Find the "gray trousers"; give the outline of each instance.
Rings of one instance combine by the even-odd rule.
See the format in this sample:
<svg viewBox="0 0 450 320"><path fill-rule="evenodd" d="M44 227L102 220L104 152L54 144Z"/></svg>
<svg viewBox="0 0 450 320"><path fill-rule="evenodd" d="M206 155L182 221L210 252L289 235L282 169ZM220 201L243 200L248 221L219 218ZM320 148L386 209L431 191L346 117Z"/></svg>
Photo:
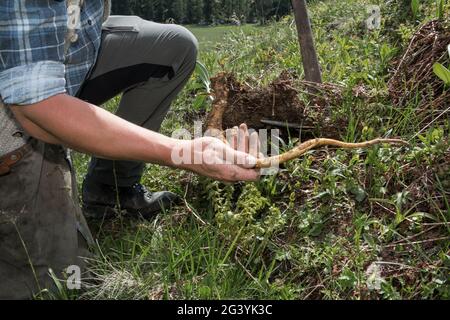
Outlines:
<svg viewBox="0 0 450 320"><path fill-rule="evenodd" d="M164 25L150 22L134 16L111 16L105 24L100 52L94 70L80 90L78 97L94 104L99 105L119 94L123 93L117 113L122 118L138 125L154 131L159 131L161 124L169 109L172 102L185 85L195 68L198 48L198 43L194 36L184 27L175 25ZM130 186L140 181L145 165L141 163L122 161L112 161L96 158L92 158L89 168L87 178L103 184L115 185L113 170L115 168L118 186Z"/></svg>
<svg viewBox="0 0 450 320"><path fill-rule="evenodd" d="M50 268L58 278L64 278L64 272L68 267L75 266L84 269L84 257L89 256L88 245L94 241L79 207L76 182L66 150L59 146L55 146L31 139L30 148L22 159L12 167L9 174L0 176L0 299L27 299L45 289L55 289L54 281L49 275ZM136 17L111 17L105 26L101 51L96 66L79 93L78 97L99 105L118 94L124 93L117 114L134 123L155 131L159 129L172 101L184 86L196 65L197 43L192 34L182 27L173 25L162 25L145 21ZM116 162L116 171L120 184L127 185L139 181L144 166L140 163ZM106 183L113 183L113 162L93 158L90 167L88 177Z"/></svg>

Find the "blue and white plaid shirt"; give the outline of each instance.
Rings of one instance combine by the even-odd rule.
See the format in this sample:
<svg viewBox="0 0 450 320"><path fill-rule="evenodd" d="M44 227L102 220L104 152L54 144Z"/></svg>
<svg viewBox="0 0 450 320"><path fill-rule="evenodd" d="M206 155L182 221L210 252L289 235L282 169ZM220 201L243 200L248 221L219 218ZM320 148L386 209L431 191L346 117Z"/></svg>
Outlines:
<svg viewBox="0 0 450 320"><path fill-rule="evenodd" d="M39 102L57 94L64 93L75 96L96 60L100 46L101 40L102 21L104 13L104 0L85 0L81 10L80 27L77 31L78 40L71 45L66 56L64 50L68 20L67 7L66 1L44 0L1 0L0 9L0 96L5 105L27 105Z"/></svg>

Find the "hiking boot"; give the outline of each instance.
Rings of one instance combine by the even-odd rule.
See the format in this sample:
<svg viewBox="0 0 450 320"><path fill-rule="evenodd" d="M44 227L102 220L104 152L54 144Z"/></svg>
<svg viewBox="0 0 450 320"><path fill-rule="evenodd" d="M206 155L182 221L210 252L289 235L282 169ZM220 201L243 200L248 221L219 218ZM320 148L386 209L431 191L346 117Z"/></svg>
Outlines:
<svg viewBox="0 0 450 320"><path fill-rule="evenodd" d="M89 181L86 179L83 184L82 192L83 202L83 210L87 218L96 219L110 219L118 215L120 211L124 214L148 219L154 217L157 213L170 209L172 205L180 202L180 197L172 192L165 191L152 193L147 190L145 186L137 183L129 187L117 187Z"/></svg>

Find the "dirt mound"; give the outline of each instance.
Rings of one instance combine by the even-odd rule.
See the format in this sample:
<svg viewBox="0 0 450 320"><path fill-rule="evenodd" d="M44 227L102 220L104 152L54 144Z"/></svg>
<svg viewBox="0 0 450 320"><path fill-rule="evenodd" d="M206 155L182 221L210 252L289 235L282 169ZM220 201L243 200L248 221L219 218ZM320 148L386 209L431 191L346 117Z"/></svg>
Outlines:
<svg viewBox="0 0 450 320"><path fill-rule="evenodd" d="M248 85L237 82L231 75L229 83L229 91L230 89L228 104L223 117L223 124L224 128L229 128L241 123L247 123L248 126L254 129L259 129L266 126L260 120L273 120L283 122L300 123L304 120L305 106L299 99L297 90L293 88L293 80L288 73L284 73L266 88L252 88Z"/></svg>
<svg viewBox="0 0 450 320"><path fill-rule="evenodd" d="M209 117L210 127L216 128L220 126L224 129L231 128L244 122L252 129L260 129L273 127L286 128L286 123L292 124L289 129L299 130L314 135L320 135L327 131L327 137L340 137L339 128L346 128L345 123L340 126L330 120L329 115L331 105L337 105L342 101L344 88L334 84L317 84L298 80L294 74L286 71L266 87L253 87L246 82L242 83L236 80L234 74L222 73L212 79L212 87L217 99L222 101L218 109L213 109ZM353 91L355 96L364 96L365 92L361 88L357 88Z"/></svg>
<svg viewBox="0 0 450 320"><path fill-rule="evenodd" d="M401 58L395 62L395 70L392 77L389 82L389 92L392 100L397 107L406 107L414 98L418 103L418 112L424 113L425 117L435 116L443 112L450 103L450 90L444 90L444 82L436 76L433 71L433 63L438 62L448 65L448 58L447 47L450 42L450 28L448 23L435 20L423 25L414 35L407 49Z"/></svg>

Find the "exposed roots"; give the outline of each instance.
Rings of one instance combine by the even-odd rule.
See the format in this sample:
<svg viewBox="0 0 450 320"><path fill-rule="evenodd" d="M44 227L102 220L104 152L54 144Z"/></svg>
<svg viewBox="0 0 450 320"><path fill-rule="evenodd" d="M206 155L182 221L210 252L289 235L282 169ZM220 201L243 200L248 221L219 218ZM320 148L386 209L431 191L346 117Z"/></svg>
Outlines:
<svg viewBox="0 0 450 320"><path fill-rule="evenodd" d="M263 159L260 159L257 161L256 168L269 168L273 166L273 165L282 164L298 158L305 154L307 152L313 149L319 148L325 146L332 146L344 149L350 149L367 148L376 145L385 143L387 144L408 145L407 142L400 139L377 139L360 143L348 143L336 140L323 138L319 138L304 142L293 149L287 152L280 155Z"/></svg>
<svg viewBox="0 0 450 320"><path fill-rule="evenodd" d="M228 128L245 123L252 129L256 125L261 125L260 121L262 116L270 119L270 114L266 115L256 112L256 118L250 124L244 119L241 121L237 120L238 113L235 107L239 98L244 99L247 107L249 106L250 95L255 108L261 107L256 104L259 100L262 106L267 105L267 92L261 92L259 97L257 92L253 92L249 95L249 90L243 89L242 85L236 81L233 75L222 73L212 79L212 86L214 94L214 98L212 110L208 118L207 127L207 134L225 141L224 128ZM299 145L293 149L281 155L258 160L255 168L269 168L276 164L282 164L300 157L310 150L326 146L332 146L347 149L367 148L371 146L384 143L388 144L407 145L408 143L399 139L377 139L360 143L348 143L332 139L322 138L307 141ZM299 111L298 90L292 87L291 80L285 79L286 73L271 85L272 89L273 100L271 108L274 117L278 109L281 112L293 112L294 114L287 121L299 121L295 117L295 113ZM342 99L342 89L338 86L330 84L319 85L303 82L307 94L314 95L313 99L321 99L316 103L321 103L326 105L330 102L331 96L335 99ZM230 123L223 120L231 110L235 120ZM248 115L249 110L242 110L243 115L251 117L255 115ZM285 102L279 105L277 101ZM360 95L365 94L361 90Z"/></svg>
<svg viewBox="0 0 450 320"><path fill-rule="evenodd" d="M248 127L256 130L269 128L268 126L285 129L298 129L303 135L312 136L318 136L327 131L327 137L337 139L344 134L348 124L348 117L344 116L335 117L331 120L330 111L343 103L346 88L336 84L328 83L318 84L297 79L295 74L285 71L269 85L263 87L251 85L247 82L238 82L233 74L221 73L211 80L216 100L208 119L208 129L215 128L232 128L237 124L246 123ZM364 86L358 85L351 90L355 98L362 99L368 104L372 98Z"/></svg>
<svg viewBox="0 0 450 320"><path fill-rule="evenodd" d="M433 73L433 64L439 62L447 65L448 60L447 45L450 44L450 27L444 22L433 20L423 25L414 35L407 49L401 58L395 62L395 70L388 84L391 98L397 107L405 107L412 101L417 101L417 112L423 115L424 121L430 120L450 106L450 90L445 90L443 82Z"/></svg>
<svg viewBox="0 0 450 320"><path fill-rule="evenodd" d="M223 124L223 116L228 104L229 92L228 85L229 87L229 82L233 81L233 77L232 79L231 76L224 73L221 73L212 79L213 86L214 90L214 98L213 111L209 115L207 123L207 130L215 131L213 129L218 129L222 130Z"/></svg>

